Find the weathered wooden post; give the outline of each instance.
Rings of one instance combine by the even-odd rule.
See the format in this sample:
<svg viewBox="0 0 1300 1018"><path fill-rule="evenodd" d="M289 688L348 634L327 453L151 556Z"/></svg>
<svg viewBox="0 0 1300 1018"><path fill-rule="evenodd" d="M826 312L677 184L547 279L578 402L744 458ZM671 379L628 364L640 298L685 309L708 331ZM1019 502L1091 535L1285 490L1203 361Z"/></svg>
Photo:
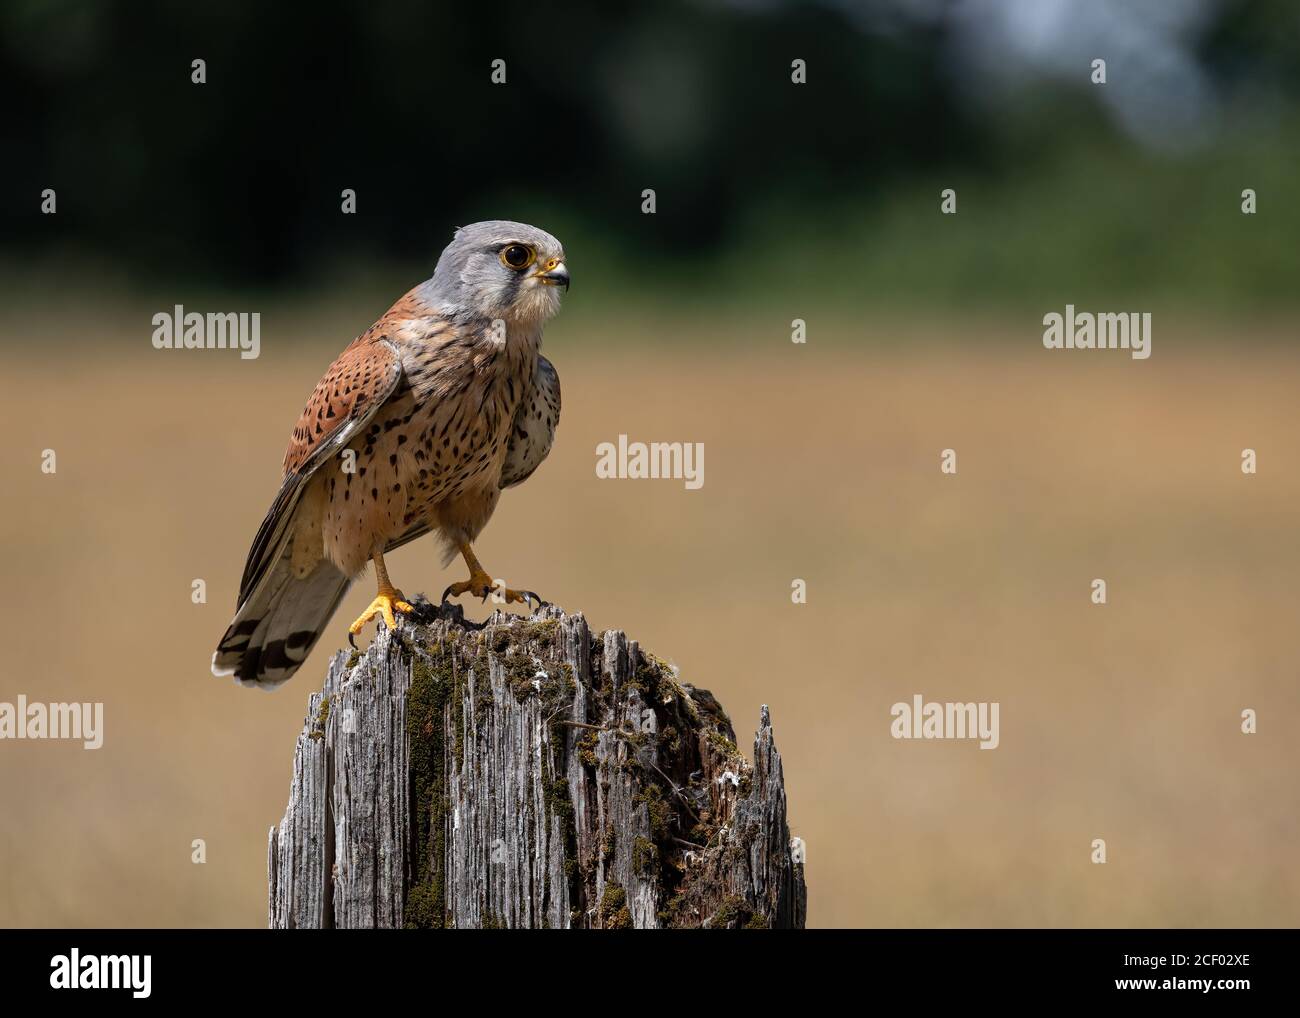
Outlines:
<svg viewBox="0 0 1300 1018"><path fill-rule="evenodd" d="M593 638L583 617L548 605L530 618L497 612L483 624L467 623L458 607L437 609L421 602L419 615L392 634L382 629L366 653L336 654L321 692L311 696L305 727L297 742L288 810L269 838L269 922L272 927L803 927L806 907L803 865L792 854L781 765L766 707L762 710L751 766L738 751L730 722L712 694L677 681L671 668L613 630Z"/></svg>

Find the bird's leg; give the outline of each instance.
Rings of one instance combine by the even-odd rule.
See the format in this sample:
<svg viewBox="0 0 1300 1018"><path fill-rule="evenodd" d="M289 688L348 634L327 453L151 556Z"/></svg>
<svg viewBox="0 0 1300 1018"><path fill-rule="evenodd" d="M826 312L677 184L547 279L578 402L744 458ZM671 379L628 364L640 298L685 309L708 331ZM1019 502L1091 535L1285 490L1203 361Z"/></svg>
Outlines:
<svg viewBox="0 0 1300 1018"><path fill-rule="evenodd" d="M397 629L394 611L406 614L415 610L402 593L391 585L381 552L376 549L372 555L379 592L369 606L349 627L349 642L355 646L353 639L373 617L382 616L385 624L390 631Z"/></svg>
<svg viewBox="0 0 1300 1018"><path fill-rule="evenodd" d="M520 591L505 587L497 587L490 576L478 561L469 543L463 541L458 547L470 571L470 579L449 585L442 595L442 602L466 592L485 600L490 595L497 595L506 603L522 603L526 604L535 599L539 607L544 603L540 596L530 591Z"/></svg>

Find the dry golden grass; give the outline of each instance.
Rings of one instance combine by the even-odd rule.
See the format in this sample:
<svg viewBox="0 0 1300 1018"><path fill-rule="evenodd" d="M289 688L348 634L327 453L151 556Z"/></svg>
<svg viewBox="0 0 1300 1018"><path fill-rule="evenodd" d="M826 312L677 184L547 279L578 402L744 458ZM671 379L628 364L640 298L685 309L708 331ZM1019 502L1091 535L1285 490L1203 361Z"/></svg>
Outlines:
<svg viewBox="0 0 1300 1018"><path fill-rule="evenodd" d="M1035 342L978 337L959 349L922 341L866 351L845 343L714 346L711 334L686 335L666 348L605 346L559 320L547 348L564 378L565 414L553 456L530 482L506 496L477 549L494 574L588 616L594 628L622 627L721 699L747 748L761 703L771 704L796 833L806 839L812 925L1296 925L1300 920L1297 838L1297 620L1300 616L1300 357L1276 347L1250 355L1240 337L1193 345L1164 332L1145 364L1120 354L1046 353ZM281 817L306 699L372 588L369 575L352 591L311 660L290 684L267 696L208 674L209 656L230 615L246 548L277 485L279 455L303 399L354 323L279 341L264 330L262 360L242 363L226 352L155 353L143 331L73 354L48 337L41 357L8 358L0 542L6 577L0 596L7 632L0 700L105 701L106 745L95 753L64 743L0 743L0 925L262 925L266 830ZM1001 702L1001 748L891 740L889 705L911 697ZM594 446L618 436L706 443L706 484L596 480ZM462 570L439 571L432 543L418 542L389 561L395 583L435 595ZM1259 449L1260 475L1245 478L1237 466L1243 446ZM1259 710L1260 735L1238 734L1240 710ZM1089 604L1089 581L1109 580L1110 605ZM959 476L940 475L938 451L959 452ZM791 578L808 580L809 604L790 604ZM1110 863L1090 865L1090 841L1107 839ZM208 605L189 602L193 578L208 581ZM58 451L57 475L38 471L43 448ZM207 840L207 865L190 863L193 838Z"/></svg>

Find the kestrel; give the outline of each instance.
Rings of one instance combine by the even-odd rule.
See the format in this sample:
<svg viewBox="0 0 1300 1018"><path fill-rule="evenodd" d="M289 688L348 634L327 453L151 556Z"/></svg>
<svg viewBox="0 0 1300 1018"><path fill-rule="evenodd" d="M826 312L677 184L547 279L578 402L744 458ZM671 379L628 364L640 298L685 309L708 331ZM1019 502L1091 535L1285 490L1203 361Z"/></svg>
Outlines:
<svg viewBox="0 0 1300 1018"><path fill-rule="evenodd" d="M502 490L529 478L549 452L561 410L557 371L540 352L544 323L556 314L570 281L560 241L537 227L492 220L460 228L439 259L432 277L407 293L334 361L308 400L287 446L281 487L252 544L243 575L236 614L213 656L212 671L252 686L271 688L288 679L302 664L352 582L371 560L379 589L373 602L349 628L350 639L377 615L395 629L396 615L414 610L388 578L383 554L432 531L444 542L444 567L459 551L471 571L468 579L448 586L443 598L468 593L484 597L495 588L470 547L493 513ZM534 593L498 588L507 602L526 602Z"/></svg>

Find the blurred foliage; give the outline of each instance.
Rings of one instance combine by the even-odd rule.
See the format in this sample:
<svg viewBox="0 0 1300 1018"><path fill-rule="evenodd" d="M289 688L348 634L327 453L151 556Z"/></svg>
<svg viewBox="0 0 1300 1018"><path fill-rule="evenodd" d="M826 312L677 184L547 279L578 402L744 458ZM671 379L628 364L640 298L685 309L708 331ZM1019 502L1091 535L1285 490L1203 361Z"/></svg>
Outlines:
<svg viewBox="0 0 1300 1018"><path fill-rule="evenodd" d="M426 274L456 224L490 217L530 220L559 234L570 251L577 292L638 293L650 276L684 299L758 301L805 294L851 306L858 301L1086 301L1094 293L1265 305L1296 300L1300 209L1289 186L1300 151L1298 10L1290 3L1219 3L1193 46L1222 103L1203 136L1176 151L1156 151L1118 129L1081 71L1072 85L1039 73L993 89L959 57L959 18L886 18L896 3L697 2L450 5L402 2L266 4L9 0L0 10L0 85L5 95L1 258L10 265L99 266L128 280L267 290L356 277L394 263L414 280ZM939 190L957 188L959 215L939 216ZM1260 215L1240 215L1241 188L1259 190ZM43 187L57 188L58 216L37 213ZM808 60L808 85L790 84L790 60ZM357 190L358 215L339 214L342 188ZM641 190L657 190L658 214L641 215ZM207 84L190 84L190 61L207 60ZM491 84L491 61L506 60L508 84Z"/></svg>

